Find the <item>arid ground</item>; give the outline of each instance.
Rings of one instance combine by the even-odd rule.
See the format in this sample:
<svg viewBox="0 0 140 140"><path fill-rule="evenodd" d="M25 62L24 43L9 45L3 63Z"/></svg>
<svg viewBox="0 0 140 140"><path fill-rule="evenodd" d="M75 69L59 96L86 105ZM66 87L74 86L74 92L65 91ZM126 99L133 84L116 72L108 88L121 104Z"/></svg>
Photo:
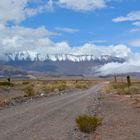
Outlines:
<svg viewBox="0 0 140 140"><path fill-rule="evenodd" d="M10 84L5 81L1 81L0 92L1 101L0 116L0 140L67 140L140 140L140 105L139 86L139 82L135 81L131 87L132 88L128 88L125 83L120 82L115 85L109 83L109 81L105 82L104 80L56 80L54 81L12 81ZM103 119L101 125L97 127L97 129L89 134L84 133L79 130L75 121L76 117L84 114L93 115L98 116Z"/></svg>

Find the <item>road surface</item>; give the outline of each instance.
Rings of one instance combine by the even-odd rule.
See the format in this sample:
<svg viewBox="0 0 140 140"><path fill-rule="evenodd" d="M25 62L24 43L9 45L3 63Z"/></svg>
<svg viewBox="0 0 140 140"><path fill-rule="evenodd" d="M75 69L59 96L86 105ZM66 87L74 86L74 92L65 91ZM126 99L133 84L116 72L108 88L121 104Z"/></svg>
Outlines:
<svg viewBox="0 0 140 140"><path fill-rule="evenodd" d="M37 100L33 100L32 102L26 103L21 104L13 107L7 108L3 110L0 111L0 140L71 140L70 132L75 126L75 120L76 116L80 115L85 113L89 102L89 98L94 98L103 85L99 84L87 90L65 94L48 98L44 98Z"/></svg>

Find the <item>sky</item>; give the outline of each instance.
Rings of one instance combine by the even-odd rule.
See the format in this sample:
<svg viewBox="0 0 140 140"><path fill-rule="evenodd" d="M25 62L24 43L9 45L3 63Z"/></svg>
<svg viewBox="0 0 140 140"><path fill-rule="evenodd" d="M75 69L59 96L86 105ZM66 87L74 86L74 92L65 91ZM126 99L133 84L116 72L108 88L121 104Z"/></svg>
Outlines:
<svg viewBox="0 0 140 140"><path fill-rule="evenodd" d="M140 0L76 0L78 1L72 0L0 0L0 45L1 49L0 54L0 59L7 59L5 54L9 53L22 52L28 52L32 56L38 53L44 56L47 54L74 54L78 55L83 54L90 54L98 56L101 55L111 55L124 58L127 60L125 67L128 67L130 71L139 70L140 68ZM119 64L114 65L119 69L123 66ZM136 68L130 70L130 67L135 64ZM105 65L101 70L102 71L106 69ZM113 64L111 64L106 67L112 66Z"/></svg>

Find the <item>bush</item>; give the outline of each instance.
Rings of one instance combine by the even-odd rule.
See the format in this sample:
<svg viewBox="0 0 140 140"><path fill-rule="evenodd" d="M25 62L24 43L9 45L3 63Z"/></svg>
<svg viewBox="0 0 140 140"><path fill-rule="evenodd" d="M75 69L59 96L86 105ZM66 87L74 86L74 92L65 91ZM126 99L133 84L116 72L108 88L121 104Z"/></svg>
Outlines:
<svg viewBox="0 0 140 140"><path fill-rule="evenodd" d="M131 86L129 89L128 87L122 88L118 88L117 90L117 94L122 95L129 95L136 94L140 94L140 88L135 86Z"/></svg>
<svg viewBox="0 0 140 140"><path fill-rule="evenodd" d="M14 85L15 84L5 81L1 82L0 81L0 86L8 86L13 87Z"/></svg>
<svg viewBox="0 0 140 140"><path fill-rule="evenodd" d="M28 81L25 81L21 84L26 85L30 84L29 83Z"/></svg>
<svg viewBox="0 0 140 140"><path fill-rule="evenodd" d="M111 86L115 89L122 89L126 87L128 87L127 83L113 83L115 82L111 83Z"/></svg>
<svg viewBox="0 0 140 140"><path fill-rule="evenodd" d="M53 83L49 83L47 86L47 87L46 91L51 92L55 91L56 90L62 91L65 90L67 85L66 86L66 82L60 81Z"/></svg>
<svg viewBox="0 0 140 140"><path fill-rule="evenodd" d="M28 97L36 95L35 94L34 90L32 86L29 86L24 89L25 95L25 97Z"/></svg>
<svg viewBox="0 0 140 140"><path fill-rule="evenodd" d="M75 88L82 89L87 89L89 86L90 85L86 82L82 81L80 82L76 82L75 87Z"/></svg>
<svg viewBox="0 0 140 140"><path fill-rule="evenodd" d="M100 125L102 121L103 120L94 116L88 115L81 115L83 116L79 116L76 118L76 122L80 130L81 131L87 133L89 133L95 131L98 125Z"/></svg>

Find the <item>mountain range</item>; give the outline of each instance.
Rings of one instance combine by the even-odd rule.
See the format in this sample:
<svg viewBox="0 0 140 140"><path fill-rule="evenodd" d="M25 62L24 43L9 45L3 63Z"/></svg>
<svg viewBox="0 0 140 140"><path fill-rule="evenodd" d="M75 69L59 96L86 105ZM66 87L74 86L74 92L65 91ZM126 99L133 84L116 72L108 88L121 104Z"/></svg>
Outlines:
<svg viewBox="0 0 140 140"><path fill-rule="evenodd" d="M121 63L125 62L125 59L123 58L116 57L114 56L104 55L96 57L95 55L82 55L62 54L47 54L44 57L38 54L34 55L30 55L27 53L16 53L12 54L8 53L10 54L6 54L7 58L5 61L0 61L0 67L4 66L8 66L22 70L21 73L22 75L23 71L29 72L44 72L49 74L53 74L72 75L95 75L97 69L105 64L113 62ZM13 74L13 70L11 73L12 74ZM7 72L10 73L9 71Z"/></svg>

